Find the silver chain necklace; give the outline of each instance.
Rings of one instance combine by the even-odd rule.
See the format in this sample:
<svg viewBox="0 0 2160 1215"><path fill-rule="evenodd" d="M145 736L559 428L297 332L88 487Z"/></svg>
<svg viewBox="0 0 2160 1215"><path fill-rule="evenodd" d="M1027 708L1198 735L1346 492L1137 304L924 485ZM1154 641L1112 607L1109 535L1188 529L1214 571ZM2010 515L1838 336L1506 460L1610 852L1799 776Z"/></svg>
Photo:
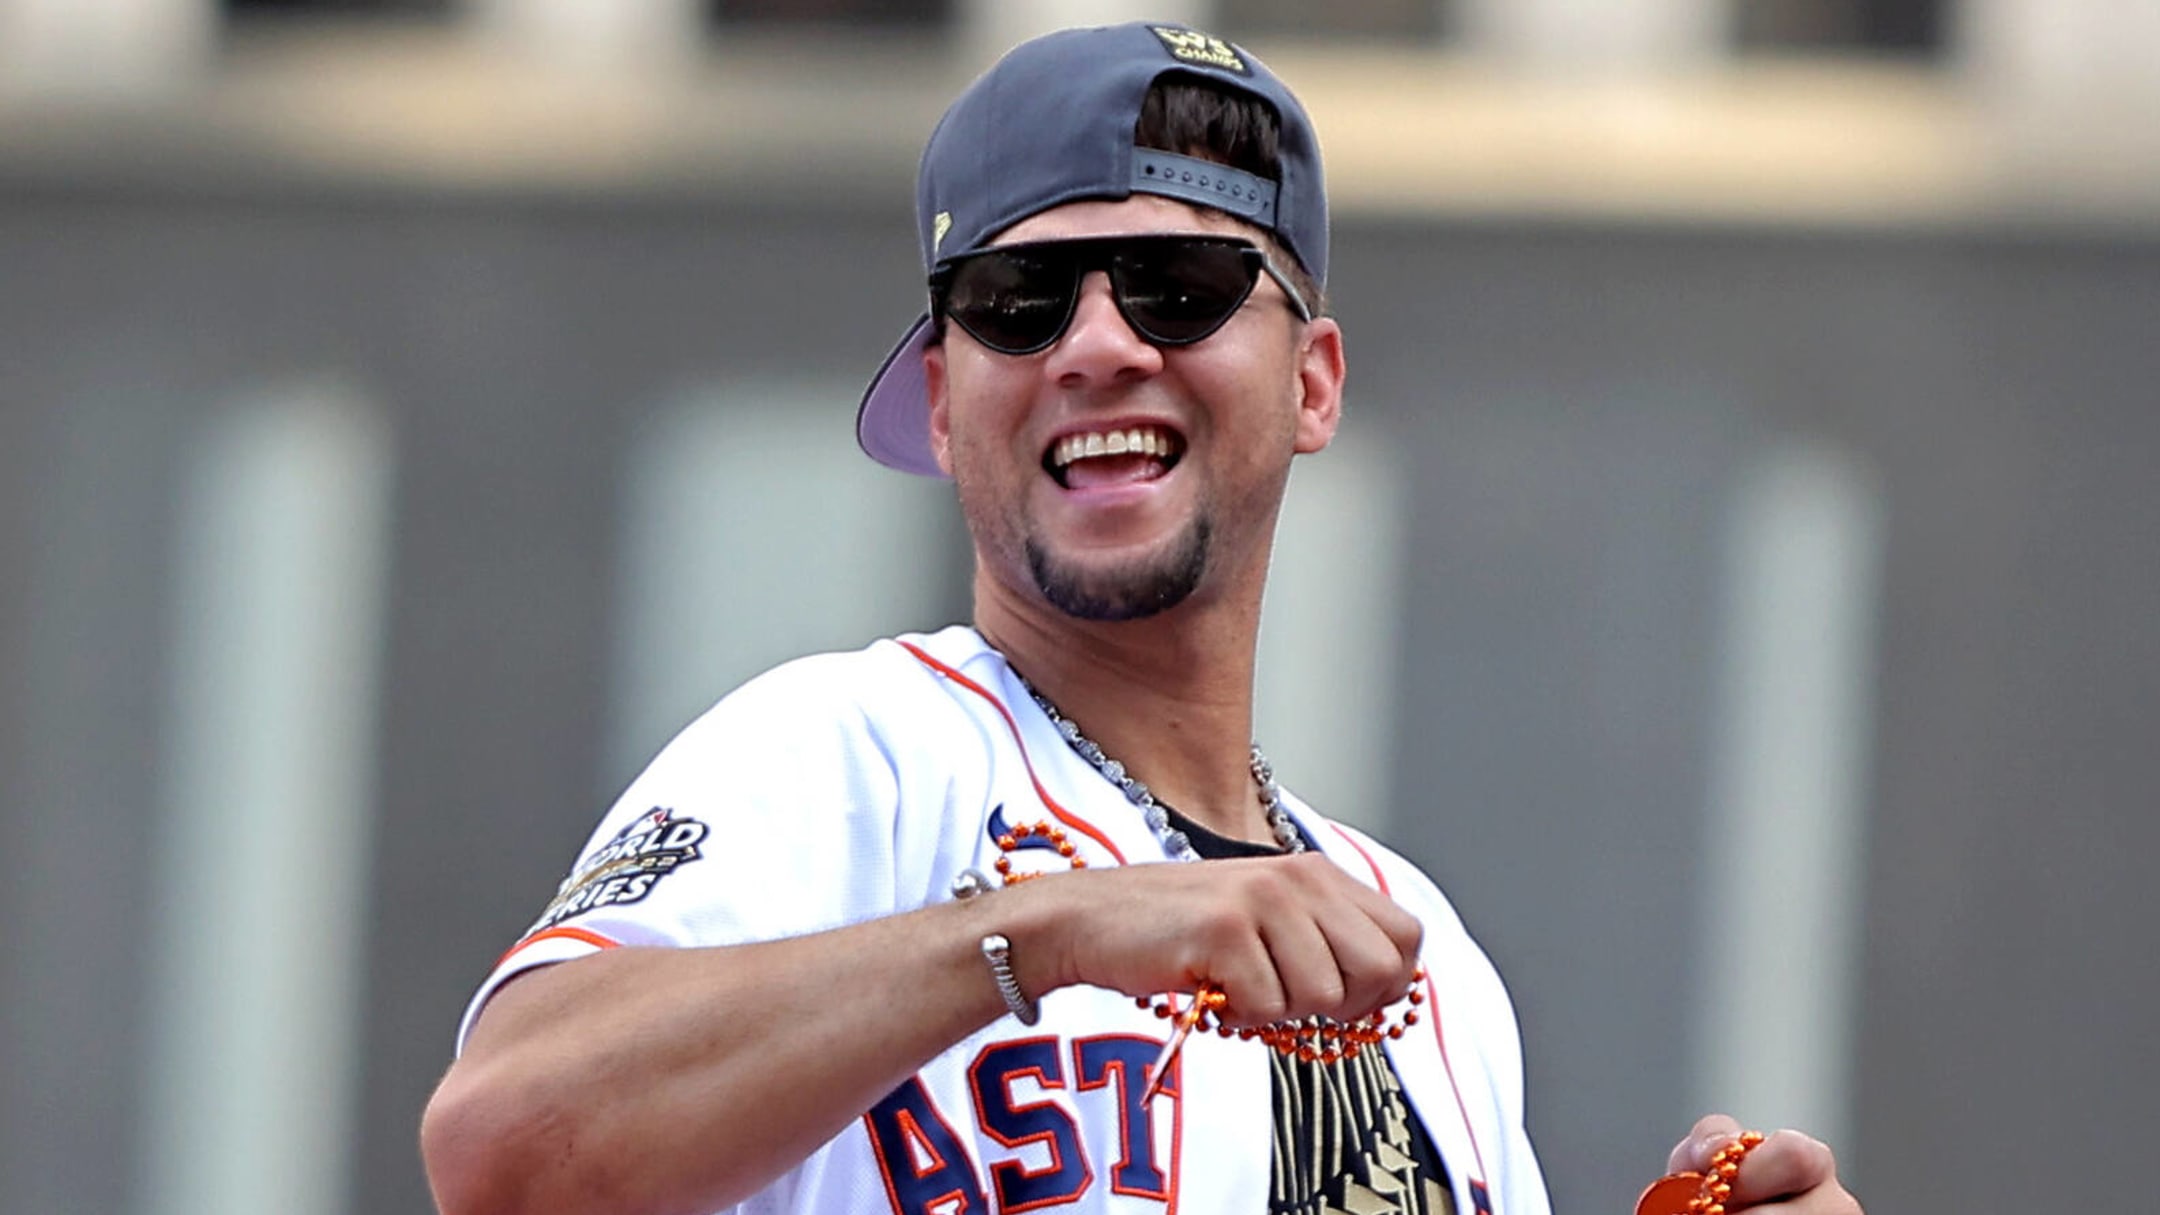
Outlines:
<svg viewBox="0 0 2160 1215"><path fill-rule="evenodd" d="M1145 784L1127 772L1121 762L1110 757L1027 680L1014 673L1065 741L1135 805L1170 857L1183 863L1201 860L1186 833L1171 823L1166 808L1156 800ZM1274 779L1271 766L1256 742L1251 745L1249 768L1259 788L1266 820L1279 846L1288 853L1305 852L1305 842L1282 803L1280 786Z"/></svg>

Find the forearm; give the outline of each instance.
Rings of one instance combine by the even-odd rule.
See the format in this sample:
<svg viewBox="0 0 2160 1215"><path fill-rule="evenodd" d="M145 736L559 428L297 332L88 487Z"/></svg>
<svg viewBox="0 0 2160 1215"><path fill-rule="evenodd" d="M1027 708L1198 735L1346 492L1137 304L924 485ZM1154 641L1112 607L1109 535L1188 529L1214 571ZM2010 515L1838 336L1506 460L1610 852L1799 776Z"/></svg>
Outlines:
<svg viewBox="0 0 2160 1215"><path fill-rule="evenodd" d="M1317 855L1179 865L1143 865L1049 875L985 896L782 942L711 949L620 949L539 971L503 987L488 1004L423 1121L423 1148L438 1203L447 1215L505 1212L695 1215L737 1203L792 1168L937 1054L1007 1011L979 950L986 933L1008 935L1021 988L1034 997L1080 982L1133 995L1187 989L1204 979L1232 993L1232 1017L1248 1023L1315 1015L1351 1020L1400 995L1415 963L1421 930L1416 919Z"/></svg>
<svg viewBox="0 0 2160 1215"><path fill-rule="evenodd" d="M1021 924L1029 901L1012 891L969 904L946 904L830 932L764 944L712 949L618 949L523 976L495 995L429 1107L422 1144L438 1202L449 1215L487 1211L705 1212L740 1201L807 1156L934 1055L1006 1011L978 950L985 932L1035 936ZM1021 958L1038 989L1055 982Z"/></svg>

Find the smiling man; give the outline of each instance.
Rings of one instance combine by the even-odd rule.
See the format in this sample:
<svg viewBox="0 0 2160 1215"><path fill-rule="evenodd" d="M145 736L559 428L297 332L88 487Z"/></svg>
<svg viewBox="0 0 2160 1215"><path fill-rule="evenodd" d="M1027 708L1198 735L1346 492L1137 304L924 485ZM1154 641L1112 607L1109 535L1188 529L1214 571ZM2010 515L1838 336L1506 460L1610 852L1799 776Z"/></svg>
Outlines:
<svg viewBox="0 0 2160 1215"><path fill-rule="evenodd" d="M445 1212L1018 1212L1547 1212L1546 1190L1525 1131L1518 1031L1501 981L1437 889L1409 863L1283 791L1251 736L1255 640L1272 539L1292 460L1327 446L1341 418L1343 336L1323 306L1329 234L1316 138L1282 82L1242 49L1180 26L1138 24L1052 35L1016 49L958 99L930 139L918 199L929 303L864 396L857 432L881 463L954 480L976 551L973 624L788 663L733 692L670 744L607 815L552 903L482 985L422 1129L431 1183ZM1791 1131L1734 1146L1738 1125L1712 1117L1675 1150L1672 1165L1710 1174L1665 1185L1658 1200L1823 1215L1856 1212L1823 1145Z"/></svg>

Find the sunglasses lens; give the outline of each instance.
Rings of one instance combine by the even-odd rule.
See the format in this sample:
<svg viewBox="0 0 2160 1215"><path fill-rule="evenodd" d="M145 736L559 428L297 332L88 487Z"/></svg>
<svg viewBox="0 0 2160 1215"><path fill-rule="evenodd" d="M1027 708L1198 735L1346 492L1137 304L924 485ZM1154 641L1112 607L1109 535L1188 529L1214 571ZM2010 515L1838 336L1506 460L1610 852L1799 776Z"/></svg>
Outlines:
<svg viewBox="0 0 2160 1215"><path fill-rule="evenodd" d="M1032 354L1053 345L1072 318L1084 273L1107 269L1120 313L1143 338L1161 347L1195 343L1214 333L1241 307L1253 289L1262 264L1258 250L1246 242L1218 237L1171 235L1046 242L992 249L957 260L942 279L942 304L947 314L986 347L1010 355Z"/></svg>
<svg viewBox="0 0 2160 1215"><path fill-rule="evenodd" d="M1196 342L1214 333L1245 301L1256 282L1257 266L1246 245L1210 240L1168 240L1137 243L1113 256L1110 273L1125 317L1146 337L1157 344L1178 345Z"/></svg>
<svg viewBox="0 0 2160 1215"><path fill-rule="evenodd" d="M1049 346L1064 329L1074 305L1077 274L1071 259L1035 251L994 251L967 259L955 268L944 302L947 313L984 345L1007 354L1031 353Z"/></svg>

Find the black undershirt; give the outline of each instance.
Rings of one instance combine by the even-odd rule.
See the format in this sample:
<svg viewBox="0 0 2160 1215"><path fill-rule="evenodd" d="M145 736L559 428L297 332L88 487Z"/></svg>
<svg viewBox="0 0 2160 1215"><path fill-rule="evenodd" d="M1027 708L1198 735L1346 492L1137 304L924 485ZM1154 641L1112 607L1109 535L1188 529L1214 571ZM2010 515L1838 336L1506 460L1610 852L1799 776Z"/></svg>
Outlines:
<svg viewBox="0 0 2160 1215"><path fill-rule="evenodd" d="M1373 1049L1331 1064L1304 1061L1269 1050L1274 1128L1269 1215L1455 1215L1445 1164L1409 1103L1385 1050ZM1222 837L1164 805L1172 825L1187 835L1195 852L1205 860L1280 855L1280 847ZM1307 848L1317 850L1315 843L1299 829Z"/></svg>

